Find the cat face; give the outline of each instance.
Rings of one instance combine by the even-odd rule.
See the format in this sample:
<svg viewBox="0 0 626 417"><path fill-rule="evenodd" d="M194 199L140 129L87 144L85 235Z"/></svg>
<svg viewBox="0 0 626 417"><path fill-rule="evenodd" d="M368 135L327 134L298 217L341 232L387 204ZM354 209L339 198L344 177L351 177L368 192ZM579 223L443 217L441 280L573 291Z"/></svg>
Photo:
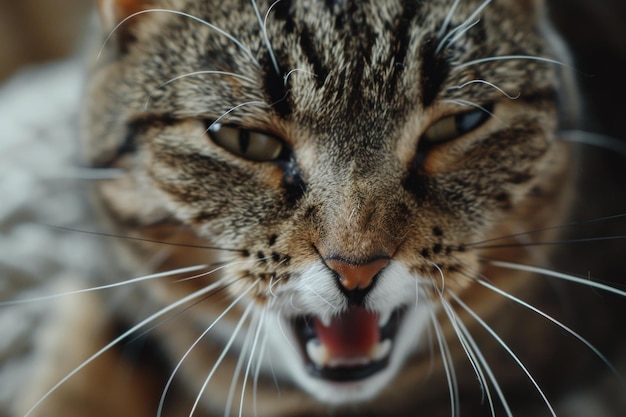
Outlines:
<svg viewBox="0 0 626 417"><path fill-rule="evenodd" d="M224 267L211 277L240 301L233 309L237 318L250 319L245 329L258 344L235 339L232 357L253 355L262 365L324 403L349 404L373 399L384 390L403 389L426 377L428 340L454 338L455 324L441 324L446 315L465 314L463 305L488 317L503 301L478 283L488 281L510 292L518 286L515 273L502 274L483 262L490 257L522 263L529 255L522 249L489 249L481 242L541 227L563 215L557 203L568 190L562 180L568 155L553 135L557 125L556 98L560 85L550 60L555 59L541 31L538 6L528 1L280 1L275 3L239 1L158 1L124 10L122 2L103 2L103 9L117 20L130 16L114 33L93 75L86 112L84 155L94 165L122 168L124 176L97 185L101 200L120 231L185 243L187 238L218 249L193 257L183 248L174 249L165 265L223 262ZM205 326L222 312L224 304L207 300L196 307L193 322ZM161 303L174 302L176 296L160 288ZM199 291L197 283L190 281L183 292ZM225 325L221 340L234 325Z"/></svg>

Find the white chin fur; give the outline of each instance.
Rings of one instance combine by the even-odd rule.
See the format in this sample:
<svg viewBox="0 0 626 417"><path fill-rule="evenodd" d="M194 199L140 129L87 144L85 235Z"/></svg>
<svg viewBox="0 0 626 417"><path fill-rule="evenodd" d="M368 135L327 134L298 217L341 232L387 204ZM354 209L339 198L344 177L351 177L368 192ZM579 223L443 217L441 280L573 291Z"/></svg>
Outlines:
<svg viewBox="0 0 626 417"><path fill-rule="evenodd" d="M422 344L423 335L431 319L431 304L423 300L423 294L417 301L416 277L411 275L403 266L393 261L381 274L376 285L368 296L366 303L368 309L379 312L384 315L401 307L407 308L396 336L387 367L364 380L345 382L335 382L313 376L307 371L306 362L288 318L307 314L331 317L347 307L346 301L334 282L334 277L322 266L316 265L303 272L301 276L283 287L277 294L277 307L270 318L267 326L269 334L266 364L271 364L274 372L281 377L292 381L319 401L333 405L343 405L371 400L390 384L410 355L416 352ZM283 312L278 316L277 311Z"/></svg>

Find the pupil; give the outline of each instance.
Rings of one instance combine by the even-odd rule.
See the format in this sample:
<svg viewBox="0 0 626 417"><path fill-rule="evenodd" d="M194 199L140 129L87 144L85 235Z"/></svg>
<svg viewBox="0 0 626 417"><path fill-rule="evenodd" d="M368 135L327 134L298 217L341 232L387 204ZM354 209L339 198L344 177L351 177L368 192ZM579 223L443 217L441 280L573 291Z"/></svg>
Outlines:
<svg viewBox="0 0 626 417"><path fill-rule="evenodd" d="M488 105L483 109L478 109L474 111L469 112L457 115L455 120L457 130L461 135L475 129L485 122L490 116L492 111L492 105Z"/></svg>
<svg viewBox="0 0 626 417"><path fill-rule="evenodd" d="M250 144L250 132L244 129L239 129L238 142L239 148L242 154L246 155Z"/></svg>

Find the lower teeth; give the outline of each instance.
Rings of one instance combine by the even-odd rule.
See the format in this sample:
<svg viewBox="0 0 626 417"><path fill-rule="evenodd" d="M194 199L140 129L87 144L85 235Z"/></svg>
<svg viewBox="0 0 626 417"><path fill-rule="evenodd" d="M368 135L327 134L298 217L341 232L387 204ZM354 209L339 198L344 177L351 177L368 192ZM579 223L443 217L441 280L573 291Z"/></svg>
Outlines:
<svg viewBox="0 0 626 417"><path fill-rule="evenodd" d="M309 357L313 363L319 366L325 366L329 359L329 354L327 348L317 339L315 338L308 341L306 345L306 350Z"/></svg>
<svg viewBox="0 0 626 417"><path fill-rule="evenodd" d="M316 337L307 342L306 347L307 354L313 363L320 367L327 367L331 368L340 367L347 367L364 366L383 359L389 354L392 344L391 340L387 339L374 345L370 351L368 356L344 357L340 357L332 358L327 348Z"/></svg>
<svg viewBox="0 0 626 417"><path fill-rule="evenodd" d="M392 344L391 340L385 339L384 341L380 342L375 345L370 353L370 358L372 358L372 361L378 361L383 359L388 356L391 350Z"/></svg>

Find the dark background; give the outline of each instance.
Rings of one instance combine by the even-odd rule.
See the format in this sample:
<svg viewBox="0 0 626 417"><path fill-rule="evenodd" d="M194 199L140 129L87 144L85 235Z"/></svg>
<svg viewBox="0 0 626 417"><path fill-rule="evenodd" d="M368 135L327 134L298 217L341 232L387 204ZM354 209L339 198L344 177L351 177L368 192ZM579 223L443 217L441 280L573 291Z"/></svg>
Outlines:
<svg viewBox="0 0 626 417"><path fill-rule="evenodd" d="M620 0L549 0L551 18L567 41L574 56L576 66L584 75L579 75L579 82L583 93L588 100L585 125L592 130L624 138L626 137L626 60L626 1Z"/></svg>

